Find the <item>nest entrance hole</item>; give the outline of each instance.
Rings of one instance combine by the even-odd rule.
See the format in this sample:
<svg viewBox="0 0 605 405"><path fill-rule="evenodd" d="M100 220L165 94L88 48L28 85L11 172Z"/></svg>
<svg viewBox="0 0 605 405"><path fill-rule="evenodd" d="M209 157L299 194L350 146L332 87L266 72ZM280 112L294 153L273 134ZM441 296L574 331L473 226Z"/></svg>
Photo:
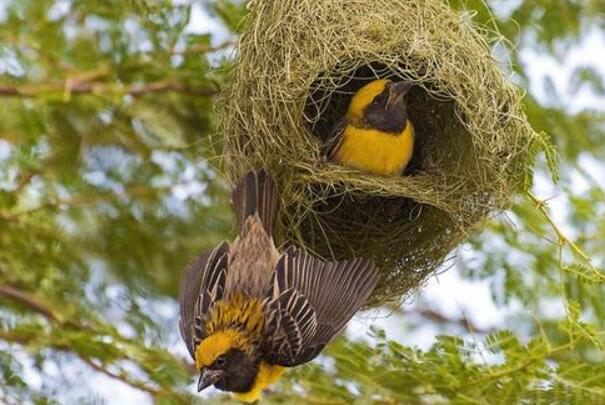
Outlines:
<svg viewBox="0 0 605 405"><path fill-rule="evenodd" d="M396 248L398 238L405 237L418 245L419 239L430 238L426 233L434 235L439 229L454 226L446 212L428 203L420 203L409 197L398 195L388 196L357 192L347 192L346 184L334 185L314 184L309 187L309 199L313 202L313 218L309 217L301 225L301 234L308 245L316 248L316 252L322 256L340 259L345 258L348 253L363 251L363 245L375 245L379 239L386 249L388 245L399 251L402 247L402 240ZM473 166L472 139L456 112L455 100L448 98L438 98L430 91L432 83L419 83L413 87L407 97L410 119L414 125L416 138L413 158L402 176L432 176L444 171L450 174L457 171L462 173L461 166ZM309 133L323 143L329 136L335 123L345 114L352 97L360 88L374 80L386 78L395 81L404 80L405 68L394 70L381 63L372 63L351 70L346 74L339 73L346 70L340 66L316 79L311 86L304 112L305 125ZM390 263L396 267L403 263ZM430 248L424 244L421 250Z"/></svg>
<svg viewBox="0 0 605 405"><path fill-rule="evenodd" d="M412 159L403 175L408 176L424 172L457 172L460 166L473 166L474 162L460 160L474 159L471 134L467 130L463 122L465 116L457 112L455 99L435 95L442 93L435 90L434 84L423 82L413 86L407 96L408 111L415 130L415 147ZM395 81L407 80L403 72L410 71L405 66L393 69L378 61L348 70L339 66L317 78L311 85L303 115L304 123L309 133L318 138L322 144L327 140L336 122L343 117L354 94L365 85L376 79L389 79ZM420 72L414 76L423 77L424 73Z"/></svg>

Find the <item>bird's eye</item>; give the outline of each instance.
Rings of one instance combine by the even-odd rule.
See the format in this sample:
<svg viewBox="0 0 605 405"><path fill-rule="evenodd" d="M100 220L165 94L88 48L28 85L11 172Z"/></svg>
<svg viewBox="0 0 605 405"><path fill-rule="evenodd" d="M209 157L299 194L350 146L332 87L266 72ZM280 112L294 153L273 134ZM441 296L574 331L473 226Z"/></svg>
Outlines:
<svg viewBox="0 0 605 405"><path fill-rule="evenodd" d="M218 357L217 357L214 363L219 368L224 366L226 361L225 356L220 356Z"/></svg>

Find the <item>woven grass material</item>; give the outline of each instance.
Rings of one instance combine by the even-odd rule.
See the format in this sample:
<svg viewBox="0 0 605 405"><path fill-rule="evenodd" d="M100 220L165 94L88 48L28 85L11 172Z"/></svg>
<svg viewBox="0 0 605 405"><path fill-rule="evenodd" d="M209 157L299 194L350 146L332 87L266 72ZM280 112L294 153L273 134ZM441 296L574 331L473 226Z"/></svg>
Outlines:
<svg viewBox="0 0 605 405"><path fill-rule="evenodd" d="M247 169L265 167L276 179L281 189L280 232L283 241L297 244L325 258L369 257L375 261L384 275L372 298L372 305L399 298L412 291L445 260L449 252L480 228L488 216L508 206L510 196L522 187L531 167L531 150L537 139L520 108L520 93L508 80L490 53L488 41L465 18L449 8L443 0L258 0L250 2L250 13L241 38L236 65L219 106L220 131L224 137L225 169L234 183ZM417 147L415 168L403 176L388 178L366 174L334 164L318 163L320 147L337 118L343 115L353 93L367 82L378 77L413 80L416 84L408 96L410 116L416 128Z"/></svg>

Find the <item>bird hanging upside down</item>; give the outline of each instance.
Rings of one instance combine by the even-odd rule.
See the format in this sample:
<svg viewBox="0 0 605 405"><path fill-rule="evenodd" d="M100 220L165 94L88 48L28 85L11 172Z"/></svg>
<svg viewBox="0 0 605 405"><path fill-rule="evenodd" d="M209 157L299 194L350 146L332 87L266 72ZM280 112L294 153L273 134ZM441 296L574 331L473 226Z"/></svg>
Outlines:
<svg viewBox="0 0 605 405"><path fill-rule="evenodd" d="M408 117L407 108L405 97L412 86L411 82L406 81L396 82L382 79L370 82L355 93L349 105L345 116L336 123L322 150L322 159L332 161L364 171L384 176L401 175L412 158L414 147L414 128Z"/></svg>
<svg viewBox="0 0 605 405"><path fill-rule="evenodd" d="M248 173L233 191L232 200L240 232L233 243L224 242L214 249L199 256L189 267L181 283L179 328L183 338L199 372L198 392L211 385L221 390L233 392L238 399L248 402L258 399L263 390L278 379L287 368L308 362L315 358L327 344L341 332L351 318L365 302L378 280L378 274L371 262L365 259L355 259L337 262L325 262L292 247L281 253L276 249L271 235L276 208L276 186L264 171Z"/></svg>

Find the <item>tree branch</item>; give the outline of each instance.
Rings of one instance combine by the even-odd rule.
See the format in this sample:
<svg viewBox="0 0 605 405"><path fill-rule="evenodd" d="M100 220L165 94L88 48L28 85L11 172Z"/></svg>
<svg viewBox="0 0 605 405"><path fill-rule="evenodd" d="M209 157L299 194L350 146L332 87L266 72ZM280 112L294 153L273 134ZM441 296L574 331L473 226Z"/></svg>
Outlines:
<svg viewBox="0 0 605 405"><path fill-rule="evenodd" d="M496 329L482 327L476 324L469 318L464 313L462 317L454 318L448 317L442 313L430 308L409 308L403 307L399 310L406 315L417 315L434 322L443 324L456 325L464 329L469 333L475 333L488 334L494 331Z"/></svg>
<svg viewBox="0 0 605 405"><path fill-rule="evenodd" d="M139 97L148 94L171 92L185 94L190 96L205 97L211 97L218 94L218 90L214 88L189 86L181 83L168 81L159 81L146 83L125 85L95 82L83 82L73 81L66 79L66 81L48 84L25 85L19 86L0 86L0 96L9 97L32 98L51 95L61 95L66 98L72 95L83 95L87 94L100 95L129 95L135 97Z"/></svg>
<svg viewBox="0 0 605 405"><path fill-rule="evenodd" d="M49 209L63 207L70 207L74 206L95 204L99 202L107 202L114 201L126 196L133 197L142 197L163 192L171 189L180 184L172 184L167 186L154 187L140 186L136 186L126 189L119 193L113 192L107 192L89 195L77 195L69 198L53 200L44 202L34 207L27 209L10 213L4 213L0 211L0 219L13 222L18 222L20 217L45 209Z"/></svg>
<svg viewBox="0 0 605 405"><path fill-rule="evenodd" d="M124 373L118 374L110 371L102 366L95 363L93 359L73 349L68 345L51 343L46 346L56 351L73 353L81 360L96 371L101 373L109 377L120 381L136 389L147 392L153 395L158 395L162 390L148 385L142 381L131 379ZM27 345L34 340L31 336L25 336L14 332L8 331L0 330L0 339L10 343L15 343L21 345Z"/></svg>
<svg viewBox="0 0 605 405"><path fill-rule="evenodd" d="M0 285L0 296L10 299L19 303L31 310L42 315L48 320L64 327L71 328L77 330L85 330L97 335L99 333L92 329L73 321L62 322L48 307L38 301L32 296L9 285ZM56 350L73 353L79 357L84 362L97 371L127 384L134 388L156 395L163 391L161 388L157 388L150 386L142 381L131 379L126 373L116 374L106 369L104 364L100 365L94 362L93 359L65 344L59 344L51 342L46 346ZM28 345L34 337L20 334L15 331L0 329L0 339L17 344ZM124 352L121 358L137 361L133 359ZM183 362L184 366L187 367L187 363Z"/></svg>
<svg viewBox="0 0 605 405"><path fill-rule="evenodd" d="M9 285L0 285L0 296L10 299L45 317L47 319L51 321L58 321L58 319L50 309L37 301L36 301L34 297Z"/></svg>

